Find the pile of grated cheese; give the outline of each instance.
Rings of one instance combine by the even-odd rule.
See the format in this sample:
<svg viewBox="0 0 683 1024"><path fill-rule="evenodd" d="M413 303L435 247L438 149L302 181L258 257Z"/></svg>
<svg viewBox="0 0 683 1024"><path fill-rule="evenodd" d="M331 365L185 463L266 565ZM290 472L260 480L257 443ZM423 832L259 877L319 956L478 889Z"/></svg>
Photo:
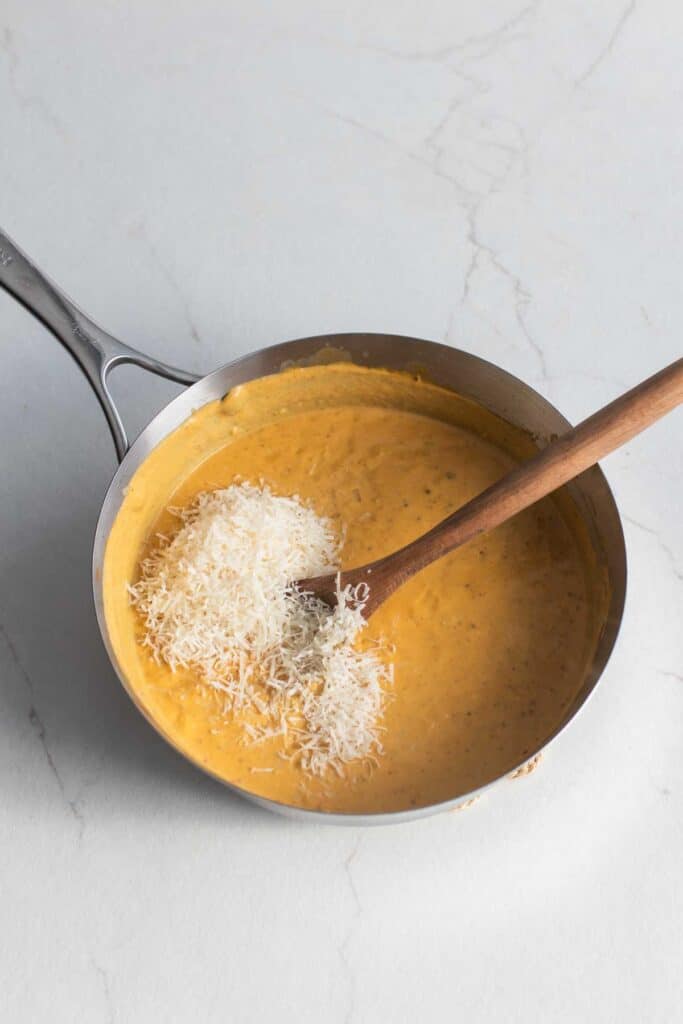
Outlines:
<svg viewBox="0 0 683 1024"><path fill-rule="evenodd" d="M182 524L172 539L159 537L160 545L142 564L139 581L129 588L131 601L141 615L145 630L143 642L158 661L195 672L199 681L223 693L225 715L245 710L252 712L243 723L246 737L254 743L282 735L288 755L313 775L323 775L329 767L342 774L344 764L380 753L379 726L385 690L392 680L392 668L377 648L359 649L355 643L365 624L362 614L368 588L341 589L335 609L294 587L295 580L338 571L340 544L331 523L294 497L277 496L266 486L240 482L220 490L200 494L188 508L174 511Z"/></svg>

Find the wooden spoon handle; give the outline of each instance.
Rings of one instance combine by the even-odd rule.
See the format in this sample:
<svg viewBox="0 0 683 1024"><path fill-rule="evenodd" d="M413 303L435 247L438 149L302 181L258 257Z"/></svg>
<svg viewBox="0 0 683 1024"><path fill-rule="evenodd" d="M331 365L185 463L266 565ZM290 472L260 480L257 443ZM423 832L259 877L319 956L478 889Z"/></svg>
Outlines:
<svg viewBox="0 0 683 1024"><path fill-rule="evenodd" d="M489 531L574 478L656 421L683 401L683 359L679 359L617 399L551 443L537 455L523 463L413 543L375 564L386 582L388 572L398 575L397 586L415 572L484 531Z"/></svg>

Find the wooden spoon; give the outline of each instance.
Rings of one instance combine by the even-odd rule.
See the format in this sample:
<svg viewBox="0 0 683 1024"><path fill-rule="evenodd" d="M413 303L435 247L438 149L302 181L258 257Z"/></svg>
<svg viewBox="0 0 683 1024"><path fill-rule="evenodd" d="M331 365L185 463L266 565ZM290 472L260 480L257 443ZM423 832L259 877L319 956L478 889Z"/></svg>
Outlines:
<svg viewBox="0 0 683 1024"><path fill-rule="evenodd" d="M482 533L493 529L571 480L683 402L683 357L632 389L551 443L535 456L520 465L422 536L392 554L368 564L340 573L340 588L366 583L369 589L363 613L368 618L399 587L421 569ZM337 599L337 573L298 581L300 589L314 594L333 607Z"/></svg>

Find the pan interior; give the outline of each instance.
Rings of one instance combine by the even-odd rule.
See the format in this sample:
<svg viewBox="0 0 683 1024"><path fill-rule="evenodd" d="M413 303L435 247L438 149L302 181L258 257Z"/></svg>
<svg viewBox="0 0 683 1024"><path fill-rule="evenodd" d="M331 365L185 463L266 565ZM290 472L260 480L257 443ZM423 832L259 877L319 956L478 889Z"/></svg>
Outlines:
<svg viewBox="0 0 683 1024"><path fill-rule="evenodd" d="M236 387L222 400L207 404L157 446L132 478L110 534L104 565L104 594L108 635L117 662L134 699L162 733L187 756L218 777L256 795L295 807L349 813L404 811L443 802L485 785L533 755L560 727L584 693L607 616L609 592L604 564L572 494L566 489L422 572L390 599L371 620L367 640L382 637L395 646L395 684L384 713L384 751L376 765L351 765L343 777L311 778L283 758L280 743L244 746L240 723L222 714L219 700L187 674L156 665L139 645L140 625L126 598L126 584L135 580L140 559L155 542L155 534L174 529L167 506L187 504L198 491L227 485L237 477L268 482L277 493L297 493L347 529L342 561L346 567L386 554L429 528L535 450L530 435L465 397L415 376L343 364L298 368Z"/></svg>

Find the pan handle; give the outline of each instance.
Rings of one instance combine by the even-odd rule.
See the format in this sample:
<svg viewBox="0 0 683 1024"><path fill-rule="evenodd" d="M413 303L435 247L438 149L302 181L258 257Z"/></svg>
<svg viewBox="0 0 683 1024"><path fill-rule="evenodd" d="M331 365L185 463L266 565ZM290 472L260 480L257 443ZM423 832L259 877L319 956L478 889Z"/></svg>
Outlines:
<svg viewBox="0 0 683 1024"><path fill-rule="evenodd" d="M108 388L107 379L110 370L119 365L132 364L181 384L192 384L200 378L196 375L168 365L133 349L104 331L91 320L24 255L11 239L0 228L0 286L4 288L47 327L72 355L88 379L104 411L114 442L120 463L129 449L128 437L120 415Z"/></svg>

